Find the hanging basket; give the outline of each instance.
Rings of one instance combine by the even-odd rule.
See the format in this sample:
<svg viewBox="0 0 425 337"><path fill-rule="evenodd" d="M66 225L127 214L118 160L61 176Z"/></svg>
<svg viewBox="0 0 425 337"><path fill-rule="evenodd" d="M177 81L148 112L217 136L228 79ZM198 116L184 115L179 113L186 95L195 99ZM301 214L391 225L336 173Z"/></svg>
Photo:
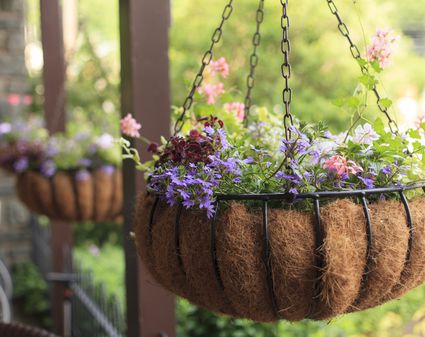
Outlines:
<svg viewBox="0 0 425 337"><path fill-rule="evenodd" d="M218 198L220 207L214 220L208 220L203 212L186 210L180 206L171 208L158 198L146 196L139 200L135 229L137 246L140 256L158 283L170 291L177 294L206 309L233 316L263 322L270 322L282 319L293 321L305 319L325 320L346 313L367 309L399 297L425 281L425 272L422 267L425 256L425 198L418 198L409 205L401 189L379 189L362 191L351 191L345 195L333 192L313 195L298 195L302 199L312 199L316 209L314 213L268 208L268 202L273 201L287 202L287 195L222 196ZM367 204L366 197L384 192L399 193L402 201L383 201ZM263 208L250 210L240 201L249 199L263 202ZM343 198L333 201L321 208L320 200ZM355 202L348 197L361 198L361 204Z"/></svg>
<svg viewBox="0 0 425 337"><path fill-rule="evenodd" d="M414 184L407 186L393 186L360 190L345 190L297 194L280 193L262 194L215 195L216 204L214 218L210 219L201 210L185 209L181 203L169 208L162 195L145 195L139 200L135 217L135 237L139 255L157 282L165 288L206 309L239 318L245 318L261 322L271 322L279 320L298 321L303 319L326 320L342 314L368 309L398 297L425 282L425 198L419 197L409 204L404 191L423 188L425 184ZM291 76L289 31L288 0L281 0L283 37L281 45L283 55L282 74L286 84L282 95L285 108L284 124L286 140L290 139L293 120L290 110L292 91L288 84ZM221 23L213 35L210 48L204 55L201 68L196 77L189 95L183 105L183 111L174 128L175 135L181 131L185 120L185 113L191 108L193 97L203 79L203 72L212 59L212 49L221 39L224 23L231 15L233 8L230 0L223 11ZM249 114L255 69L259 60L256 53L260 40L260 25L263 20L264 0L260 0L256 18L257 28L253 38L254 50L250 60L250 73L248 77L245 115ZM326 0L333 15L337 18L339 30L349 42L351 54L357 61L361 60L359 49L354 43L332 0ZM388 109L383 102L375 86L372 90L376 97L379 109L387 116L390 130L397 135L397 125L389 116ZM290 206L299 201L310 203L312 211L298 211ZM384 200L391 194L393 201ZM368 69L361 66L363 74Z"/></svg>
<svg viewBox="0 0 425 337"><path fill-rule="evenodd" d="M37 214L46 216L53 220L74 221L93 221L98 222L115 220L121 215L122 209L122 175L121 170L115 169L111 172L100 169L93 171L85 171L84 177L79 177L77 172L73 171L59 171L53 177L48 178L34 171L26 171L18 175L16 188L19 199L32 211Z"/></svg>

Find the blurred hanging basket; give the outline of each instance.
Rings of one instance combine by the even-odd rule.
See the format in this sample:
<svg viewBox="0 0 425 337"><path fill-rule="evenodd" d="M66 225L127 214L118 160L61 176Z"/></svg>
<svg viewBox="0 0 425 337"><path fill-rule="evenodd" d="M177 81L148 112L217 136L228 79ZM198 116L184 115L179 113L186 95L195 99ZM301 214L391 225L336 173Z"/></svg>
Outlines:
<svg viewBox="0 0 425 337"><path fill-rule="evenodd" d="M120 169L109 166L91 171L59 171L51 177L47 177L37 172L29 170L20 173L17 177L16 189L19 199L32 211L37 214L46 216L54 220L81 222L84 221L92 221L99 222L116 220L121 216L122 210L122 173Z"/></svg>
<svg viewBox="0 0 425 337"><path fill-rule="evenodd" d="M141 258L157 282L169 290L206 309L236 317L268 322L283 319L293 321L305 319L324 320L346 313L367 309L399 297L425 280L425 198L420 197L409 204L404 192L424 187L423 182L406 186L392 186L380 188L341 190L294 194L287 193L215 195L215 214L211 220L202 210L187 209L180 201L172 208L164 200L163 196L152 194L144 196L139 200L135 220L135 231L137 248ZM284 57L282 72L285 81L284 96L286 141L290 140L292 117L289 109L293 94L288 82L292 72L289 62L290 45L288 37L289 21L287 14L288 0L281 0L283 38L281 46ZM206 53L190 94L183 106L183 113L175 127L175 134L182 130L184 115L191 107L194 95L203 79L203 72L211 60L213 46L221 40L223 24L233 12L232 0L225 7L219 28L214 33L210 49ZM259 28L263 18L264 1L260 0L257 16L257 29L253 39L254 51L251 61L245 112L249 112L255 69L258 62L256 50L260 42ZM342 21L332 0L326 0L329 7L338 20L338 28L350 43L350 50L354 58L360 62L360 54L350 37L347 27ZM397 126L389 116L387 107L383 104L375 85L373 89L380 109L388 118L388 125L393 134L397 133ZM287 210L297 201L309 202L311 211ZM385 196L392 196L392 200L378 200ZM368 70L359 62L363 72Z"/></svg>

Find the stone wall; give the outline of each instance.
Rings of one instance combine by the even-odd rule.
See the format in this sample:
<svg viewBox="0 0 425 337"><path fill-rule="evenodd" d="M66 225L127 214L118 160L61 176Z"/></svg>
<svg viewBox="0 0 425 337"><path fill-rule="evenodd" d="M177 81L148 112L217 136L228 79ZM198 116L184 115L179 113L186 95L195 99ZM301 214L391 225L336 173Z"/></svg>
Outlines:
<svg viewBox="0 0 425 337"><path fill-rule="evenodd" d="M21 105L20 101L25 95L28 89L27 82L27 74L25 66L24 13L24 0L0 0L0 121L6 113L16 113ZM29 214L25 209L17 200L14 194L14 178L1 172L0 173L0 256L8 264L28 259L30 255L30 235Z"/></svg>

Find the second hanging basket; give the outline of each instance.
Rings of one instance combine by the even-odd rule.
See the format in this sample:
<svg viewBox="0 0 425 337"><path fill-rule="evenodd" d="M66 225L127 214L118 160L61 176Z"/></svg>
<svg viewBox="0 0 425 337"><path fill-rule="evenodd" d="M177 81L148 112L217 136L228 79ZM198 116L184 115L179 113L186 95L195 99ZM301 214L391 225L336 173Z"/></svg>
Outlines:
<svg viewBox="0 0 425 337"><path fill-rule="evenodd" d="M46 177L35 171L26 171L18 175L17 180L17 193L20 200L32 211L37 214L46 216L53 220L72 221L94 221L98 222L107 221L114 221L121 215L122 209L122 171L116 168L106 170L101 168L93 171L59 171L51 178Z"/></svg>
<svg viewBox="0 0 425 337"><path fill-rule="evenodd" d="M329 319L341 314L367 309L398 297L425 282L425 272L421 266L425 258L425 198L418 198L409 205L403 196L401 201L380 201L365 207L346 198L335 200L313 213L267 208L267 201L262 209L250 210L242 203L234 201L222 206L214 221L208 220L203 212L186 210L179 206L171 208L157 198L146 196L139 200L135 229L137 246L140 256L156 280L167 289L206 309L240 318L246 318L262 322L271 322L281 319L296 321L308 318L318 320Z"/></svg>

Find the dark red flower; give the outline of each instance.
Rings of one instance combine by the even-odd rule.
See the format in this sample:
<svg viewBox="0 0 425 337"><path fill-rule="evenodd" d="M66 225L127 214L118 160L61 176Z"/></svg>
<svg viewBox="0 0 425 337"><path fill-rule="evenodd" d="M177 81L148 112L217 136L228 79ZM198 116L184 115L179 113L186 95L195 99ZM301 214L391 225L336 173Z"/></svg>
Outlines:
<svg viewBox="0 0 425 337"><path fill-rule="evenodd" d="M158 152L159 145L156 143L151 143L148 147L148 152L150 152L154 154L157 154Z"/></svg>

